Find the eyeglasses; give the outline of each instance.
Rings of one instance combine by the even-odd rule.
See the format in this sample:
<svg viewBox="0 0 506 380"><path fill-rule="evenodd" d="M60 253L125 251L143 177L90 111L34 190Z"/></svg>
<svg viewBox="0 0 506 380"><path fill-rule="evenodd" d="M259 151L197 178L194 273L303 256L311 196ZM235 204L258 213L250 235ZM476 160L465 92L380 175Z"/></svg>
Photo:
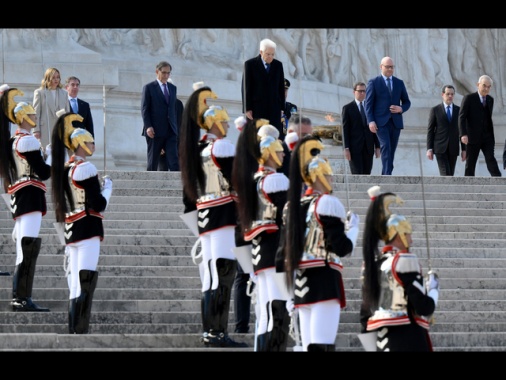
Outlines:
<svg viewBox="0 0 506 380"><path fill-rule="evenodd" d="M396 67L393 65L383 65L383 67L385 67L387 69L393 69Z"/></svg>
<svg viewBox="0 0 506 380"><path fill-rule="evenodd" d="M365 93L367 91L365 90L354 90L357 92L361 93Z"/></svg>

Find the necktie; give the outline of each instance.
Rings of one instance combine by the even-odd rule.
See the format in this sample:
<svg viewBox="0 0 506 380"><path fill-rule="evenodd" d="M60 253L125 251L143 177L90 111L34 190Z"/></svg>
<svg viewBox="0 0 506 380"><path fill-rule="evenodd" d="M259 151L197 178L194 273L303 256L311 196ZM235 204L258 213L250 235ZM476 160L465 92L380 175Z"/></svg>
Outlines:
<svg viewBox="0 0 506 380"><path fill-rule="evenodd" d="M77 100L75 98L71 98L71 105L73 112L77 114L78 112Z"/></svg>
<svg viewBox="0 0 506 380"><path fill-rule="evenodd" d="M266 70L268 74L270 70L270 64L268 63L266 63Z"/></svg>
<svg viewBox="0 0 506 380"><path fill-rule="evenodd" d="M363 103L361 100L360 105L360 111L362 118L364 124L367 124L366 117L363 105Z"/></svg>
<svg viewBox="0 0 506 380"><path fill-rule="evenodd" d="M169 102L169 95L167 87L167 85L165 82L163 85L163 91L167 105Z"/></svg>
<svg viewBox="0 0 506 380"><path fill-rule="evenodd" d="M387 82L387 86L390 93L391 95L392 91L391 79L389 76L386 80Z"/></svg>
<svg viewBox="0 0 506 380"><path fill-rule="evenodd" d="M482 100L483 107L486 107L486 97L483 97Z"/></svg>

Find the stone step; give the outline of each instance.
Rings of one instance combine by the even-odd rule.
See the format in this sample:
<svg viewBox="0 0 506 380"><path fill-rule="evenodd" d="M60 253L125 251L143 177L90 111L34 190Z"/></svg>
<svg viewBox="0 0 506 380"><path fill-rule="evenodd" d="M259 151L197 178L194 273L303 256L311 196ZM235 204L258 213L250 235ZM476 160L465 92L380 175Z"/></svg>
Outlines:
<svg viewBox="0 0 506 380"><path fill-rule="evenodd" d="M192 260L189 251L187 255L133 255L104 255L100 256L99 261L100 266L120 265L125 266L189 266L193 267L195 265ZM485 259L472 257L472 252L468 253L471 257L438 257L442 254L433 249L431 253L439 253L431 259L432 266L438 268L506 268L506 261L502 258L489 258ZM43 254L38 257L37 266L48 265L62 266L63 261L63 255L59 254ZM363 262L358 248L355 255L351 257L344 257L342 260L346 269L360 267ZM13 256L5 254L0 255L0 266L10 266L14 264L12 262ZM428 267L428 260L420 254L419 259L423 267Z"/></svg>
<svg viewBox="0 0 506 380"><path fill-rule="evenodd" d="M102 243L99 269L100 274L94 299L89 335L68 335L68 288L63 269L64 253L53 226L54 216L48 186L48 213L43 219L40 234L42 244L32 296L37 303L52 308L50 313L16 313L11 311L9 303L12 293L12 276L0 277L0 338L0 351L125 351L253 351L254 333L230 335L235 339L248 342L251 347L240 349L205 349L201 343L200 280L197 266L192 262L190 251L196 239L179 217L183 210L180 173L107 171L114 181L114 193L104 219L105 238ZM366 191L371 185L380 184L383 191L392 191L404 198L404 205L394 209L407 216L413 227L413 250L418 254L424 271L434 267L440 276L441 292L431 331L435 351L500 351L499 342L506 332L505 313L506 286L503 227L506 223L504 178L469 177L359 176L336 174L334 180L334 193L349 208L360 215L362 227L370 201ZM336 341L337 351L363 351L358 338L361 295L360 268L362 263L360 235L353 256L343 258L347 307L341 312L339 332ZM13 221L5 205L0 207L0 269L14 271L14 244L11 237ZM233 331L234 315L232 298L228 331ZM252 310L249 331L254 331L255 314Z"/></svg>
<svg viewBox="0 0 506 380"><path fill-rule="evenodd" d="M200 342L201 334L92 334L78 335L43 333L6 333L1 335L6 339L0 340L0 351L44 351L48 350L55 351L94 351L98 350L121 351L164 351L182 348L190 348L196 351L204 350L212 352L224 349L206 348ZM442 347L441 351L446 351L450 347L459 347L464 351L473 351L480 347L484 348L489 347L498 348L503 346L506 333L502 332L481 332L477 333L469 332L447 334L435 332L431 334L434 351L438 352L438 347ZM363 351L362 347L356 333L339 333L335 342L337 351ZM236 348L232 351L253 351L254 343L254 334L249 334L229 335L235 340L248 343L250 347L244 348Z"/></svg>
<svg viewBox="0 0 506 380"><path fill-rule="evenodd" d="M175 312L200 313L200 309L201 303L200 298L190 299L168 300L164 299L136 300L102 300L98 298L94 298L93 303L93 310L96 312L108 311L112 312L116 311L133 312L165 312L163 311ZM498 308L503 310L506 305L506 300L502 301L494 299L492 300L474 300L470 301L458 300L450 300L440 299L438 302L437 315L443 314L447 311L459 311L463 312L472 311L492 311ZM68 297L53 300L37 297L35 302L41 306L47 307L53 312L68 310ZM361 299L347 299L346 308L346 312L358 312L360 309ZM6 299L0 300L2 302L4 311L12 311L9 303L11 296ZM231 314L233 320L233 311Z"/></svg>

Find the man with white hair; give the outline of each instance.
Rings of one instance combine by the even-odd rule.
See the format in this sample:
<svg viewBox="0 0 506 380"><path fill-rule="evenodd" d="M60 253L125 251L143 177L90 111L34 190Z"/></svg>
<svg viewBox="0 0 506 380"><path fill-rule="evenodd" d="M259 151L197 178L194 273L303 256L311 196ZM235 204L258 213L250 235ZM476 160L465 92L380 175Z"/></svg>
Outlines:
<svg viewBox="0 0 506 380"><path fill-rule="evenodd" d="M459 113L459 135L462 143L466 145L466 149L467 155L465 169L465 176L475 176L475 169L480 151L482 151L485 158L486 165L491 176L498 177L502 177L494 154L495 144L494 128L492 117L494 102L494 98L489 95L493 82L490 76L486 75L482 75L477 84L477 91L471 94L465 95L462 101Z"/></svg>
<svg viewBox="0 0 506 380"><path fill-rule="evenodd" d="M265 38L260 43L259 55L255 57L245 61L242 82L242 96L243 112L249 120L262 118L269 120L269 123L277 128L280 132L279 139L284 140L285 133L283 130L282 118L285 105L285 80L283 66L282 62L274 58L276 51L276 43L272 40Z"/></svg>

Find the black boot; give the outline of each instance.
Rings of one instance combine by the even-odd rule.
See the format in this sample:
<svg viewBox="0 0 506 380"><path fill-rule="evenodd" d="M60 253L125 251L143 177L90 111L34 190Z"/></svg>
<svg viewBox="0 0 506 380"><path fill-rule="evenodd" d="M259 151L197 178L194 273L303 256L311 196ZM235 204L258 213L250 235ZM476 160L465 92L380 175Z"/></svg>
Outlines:
<svg viewBox="0 0 506 380"><path fill-rule="evenodd" d="M247 343L237 342L228 337L228 328L229 312L232 288L237 266L236 260L224 259L221 258L216 260L216 266L219 279L219 283L217 289L211 291L211 308L213 315L211 319L212 323L208 337L208 345L211 347L247 347Z"/></svg>
<svg viewBox="0 0 506 380"><path fill-rule="evenodd" d="M202 342L207 346L209 342L208 338L208 334L210 329L211 323L211 290L207 290L202 293L201 302L201 314L203 329L203 333Z"/></svg>
<svg viewBox="0 0 506 380"><path fill-rule="evenodd" d="M332 345L326 344L309 344L308 347L308 352L335 352L335 346L333 343Z"/></svg>
<svg viewBox="0 0 506 380"><path fill-rule="evenodd" d="M256 338L256 343L255 352L265 352L269 351L268 346L269 338L269 334L270 333L266 332L265 333L257 335Z"/></svg>
<svg viewBox="0 0 506 380"><path fill-rule="evenodd" d="M76 314L76 306L77 298L69 299L68 324L69 322L69 334L75 334Z"/></svg>
<svg viewBox="0 0 506 380"><path fill-rule="evenodd" d="M40 312L49 312L48 308L39 307L31 299L36 263L40 251L41 243L41 239L32 237L22 237L21 243L23 254L23 261L16 266L13 278L13 300L11 304L13 311Z"/></svg>
<svg viewBox="0 0 506 380"><path fill-rule="evenodd" d="M290 318L288 312L286 308L286 301L280 300L273 300L271 303L273 323L273 329L270 331L269 336L268 351L286 351L287 347L289 331L289 326Z"/></svg>
<svg viewBox="0 0 506 380"><path fill-rule="evenodd" d="M81 294L76 300L76 307L75 311L76 315L74 328L76 334L88 334L91 313L92 301L98 278L98 272L90 270L79 270L79 277L81 289Z"/></svg>

